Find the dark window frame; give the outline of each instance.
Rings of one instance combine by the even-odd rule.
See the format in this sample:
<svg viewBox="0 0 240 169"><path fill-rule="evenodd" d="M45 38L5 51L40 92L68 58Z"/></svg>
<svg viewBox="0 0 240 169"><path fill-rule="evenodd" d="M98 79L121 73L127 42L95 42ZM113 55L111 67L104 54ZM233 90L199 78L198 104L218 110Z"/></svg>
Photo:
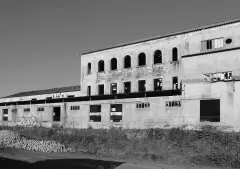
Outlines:
<svg viewBox="0 0 240 169"><path fill-rule="evenodd" d="M162 51L160 50L156 50L154 53L154 64L157 64L162 63Z"/></svg>
<svg viewBox="0 0 240 169"><path fill-rule="evenodd" d="M146 66L146 54L143 52L141 52L138 56L138 66Z"/></svg>
<svg viewBox="0 0 240 169"><path fill-rule="evenodd" d="M178 48L176 47L175 46L172 50L172 60L173 62L178 61Z"/></svg>
<svg viewBox="0 0 240 169"><path fill-rule="evenodd" d="M131 68L131 56L127 55L124 57L124 68Z"/></svg>
<svg viewBox="0 0 240 169"><path fill-rule="evenodd" d="M157 78L152 80L154 80L154 91L162 91L162 85L163 85L162 78ZM158 81L159 82L161 85L158 85Z"/></svg>
<svg viewBox="0 0 240 169"><path fill-rule="evenodd" d="M124 82L124 93L131 93L131 82L129 80L128 82ZM128 84L129 88L127 86Z"/></svg>
<svg viewBox="0 0 240 169"><path fill-rule="evenodd" d="M110 69L111 70L117 70L117 59L116 58L112 58L111 61L110 66L111 64Z"/></svg>
<svg viewBox="0 0 240 169"><path fill-rule="evenodd" d="M110 92L112 95L117 94L117 83L111 83L110 86ZM115 87L115 91L114 89Z"/></svg>
<svg viewBox="0 0 240 169"><path fill-rule="evenodd" d="M103 64L105 64L103 60L100 60L98 63L98 72L104 72L105 70L105 65Z"/></svg>
<svg viewBox="0 0 240 169"><path fill-rule="evenodd" d="M91 63L89 62L87 66L87 74L91 74Z"/></svg>
<svg viewBox="0 0 240 169"><path fill-rule="evenodd" d="M104 84L100 84L99 86L98 84L98 95L104 95Z"/></svg>
<svg viewBox="0 0 240 169"><path fill-rule="evenodd" d="M138 83L138 92L146 92L146 80L139 80ZM142 87L142 85L143 85L143 86Z"/></svg>

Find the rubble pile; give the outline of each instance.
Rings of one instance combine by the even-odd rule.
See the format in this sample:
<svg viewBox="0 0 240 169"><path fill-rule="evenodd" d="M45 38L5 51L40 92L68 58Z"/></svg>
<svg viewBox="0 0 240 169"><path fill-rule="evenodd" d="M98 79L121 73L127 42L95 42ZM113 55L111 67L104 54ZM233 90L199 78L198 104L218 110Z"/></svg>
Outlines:
<svg viewBox="0 0 240 169"><path fill-rule="evenodd" d="M12 131L8 130L0 130L0 146L2 146L8 148L14 148L23 149L31 151L35 151L48 152L71 152L73 151L69 148L67 148L63 145L55 141L45 141L33 140L29 140Z"/></svg>

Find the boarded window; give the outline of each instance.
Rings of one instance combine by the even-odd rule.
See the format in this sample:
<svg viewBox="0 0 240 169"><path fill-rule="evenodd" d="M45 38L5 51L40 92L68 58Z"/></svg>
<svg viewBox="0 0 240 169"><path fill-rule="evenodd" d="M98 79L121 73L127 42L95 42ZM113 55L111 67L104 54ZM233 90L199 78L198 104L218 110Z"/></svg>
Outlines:
<svg viewBox="0 0 240 169"><path fill-rule="evenodd" d="M178 88L178 77L173 77L172 80L172 86L173 90L177 90Z"/></svg>
<svg viewBox="0 0 240 169"><path fill-rule="evenodd" d="M131 66L131 57L128 55L124 57L124 68L130 68Z"/></svg>
<svg viewBox="0 0 240 169"><path fill-rule="evenodd" d="M100 85L98 85L98 94L100 95L104 95L104 85L102 84Z"/></svg>
<svg viewBox="0 0 240 169"><path fill-rule="evenodd" d="M88 67L87 72L89 74L91 74L91 63L88 63Z"/></svg>
<svg viewBox="0 0 240 169"><path fill-rule="evenodd" d="M200 100L200 120L201 122L205 121L216 122L220 122L220 99L214 99L210 100Z"/></svg>
<svg viewBox="0 0 240 169"><path fill-rule="evenodd" d="M124 93L131 93L131 82L124 82Z"/></svg>
<svg viewBox="0 0 240 169"><path fill-rule="evenodd" d="M162 89L162 78L157 78L159 79L154 79L154 90L157 91L161 91Z"/></svg>
<svg viewBox="0 0 240 169"><path fill-rule="evenodd" d="M111 83L111 94L117 94L117 83Z"/></svg>
<svg viewBox="0 0 240 169"><path fill-rule="evenodd" d="M101 105L90 105L90 121L95 122L101 122Z"/></svg>
<svg viewBox="0 0 240 169"><path fill-rule="evenodd" d="M154 64L161 63L162 63L162 54L161 50L156 50L154 53Z"/></svg>
<svg viewBox="0 0 240 169"><path fill-rule="evenodd" d="M172 50L172 61L178 61L178 50L175 46Z"/></svg>
<svg viewBox="0 0 240 169"><path fill-rule="evenodd" d="M142 66L146 65L146 57L145 53L140 53L138 56L138 66Z"/></svg>
<svg viewBox="0 0 240 169"><path fill-rule="evenodd" d="M122 104L111 104L111 105L110 109L111 107L110 114L110 120L112 120L114 122L120 122L122 119Z"/></svg>
<svg viewBox="0 0 240 169"><path fill-rule="evenodd" d="M3 115L2 119L3 117L3 121L8 121L8 109L3 109L2 111Z"/></svg>
<svg viewBox="0 0 240 169"><path fill-rule="evenodd" d="M104 71L104 61L102 60L101 59L98 63L98 72Z"/></svg>
<svg viewBox="0 0 240 169"><path fill-rule="evenodd" d="M117 68L117 59L116 58L112 58L111 61L111 70L116 70Z"/></svg>
<svg viewBox="0 0 240 169"><path fill-rule="evenodd" d="M139 92L145 92L146 90L146 86L145 88L146 82L145 80L139 80L138 82L139 88Z"/></svg>

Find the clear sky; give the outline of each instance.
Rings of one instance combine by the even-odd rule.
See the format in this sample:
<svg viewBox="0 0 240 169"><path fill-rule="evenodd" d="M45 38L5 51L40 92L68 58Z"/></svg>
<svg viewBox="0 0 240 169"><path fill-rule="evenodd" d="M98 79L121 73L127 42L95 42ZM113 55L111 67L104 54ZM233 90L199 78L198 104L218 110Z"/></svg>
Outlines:
<svg viewBox="0 0 240 169"><path fill-rule="evenodd" d="M119 44L157 36L205 25L233 19L240 18L240 0L0 0L0 97L24 91L78 85L80 80L80 54L94 50L113 46Z"/></svg>

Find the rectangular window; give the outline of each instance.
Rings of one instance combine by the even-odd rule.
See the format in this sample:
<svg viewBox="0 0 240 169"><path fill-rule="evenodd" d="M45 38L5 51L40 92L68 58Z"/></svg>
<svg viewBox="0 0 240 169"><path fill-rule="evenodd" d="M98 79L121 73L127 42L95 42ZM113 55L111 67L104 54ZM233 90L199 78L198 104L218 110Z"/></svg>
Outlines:
<svg viewBox="0 0 240 169"><path fill-rule="evenodd" d="M154 79L154 90L157 91L161 91L162 89L162 78L157 78L159 79Z"/></svg>
<svg viewBox="0 0 240 169"><path fill-rule="evenodd" d="M91 86L87 86L87 96L91 96Z"/></svg>
<svg viewBox="0 0 240 169"><path fill-rule="evenodd" d="M144 80L139 80L138 82L139 88L139 92L145 92L146 91L146 87L145 84L146 86L146 81Z"/></svg>
<svg viewBox="0 0 240 169"><path fill-rule="evenodd" d="M204 74L204 81L210 82L225 81L232 80L232 72L230 71L228 72L222 72L214 73Z"/></svg>
<svg viewBox="0 0 240 169"><path fill-rule="evenodd" d="M111 83L110 86L111 84L111 88L110 91L111 89L111 94L117 94L117 83Z"/></svg>
<svg viewBox="0 0 240 169"><path fill-rule="evenodd" d="M17 108L13 108L12 111L12 113L17 113Z"/></svg>
<svg viewBox="0 0 240 169"><path fill-rule="evenodd" d="M110 110L111 108L110 113L110 120L112 120L112 122L118 122L122 121L122 104L111 104Z"/></svg>
<svg viewBox="0 0 240 169"><path fill-rule="evenodd" d="M22 111L26 112L30 112L30 108L24 108L24 110Z"/></svg>
<svg viewBox="0 0 240 169"><path fill-rule="evenodd" d="M181 107L181 101L166 101L166 105L165 103L166 107Z"/></svg>
<svg viewBox="0 0 240 169"><path fill-rule="evenodd" d="M124 93L131 93L131 82L124 82Z"/></svg>
<svg viewBox="0 0 240 169"><path fill-rule="evenodd" d="M90 121L95 122L101 122L101 105L90 105Z"/></svg>
<svg viewBox="0 0 240 169"><path fill-rule="evenodd" d="M211 100L200 100L200 122L208 121L211 122L220 122L220 99L213 99Z"/></svg>
<svg viewBox="0 0 240 169"><path fill-rule="evenodd" d="M3 116L3 121L8 121L8 109L4 109L2 110Z"/></svg>
<svg viewBox="0 0 240 169"><path fill-rule="evenodd" d="M61 107L53 107L53 121L61 121Z"/></svg>
<svg viewBox="0 0 240 169"><path fill-rule="evenodd" d="M72 106L71 105L70 110L80 110L80 106Z"/></svg>
<svg viewBox="0 0 240 169"><path fill-rule="evenodd" d="M44 111L44 107L39 107L38 106L37 111Z"/></svg>
<svg viewBox="0 0 240 169"><path fill-rule="evenodd" d="M150 108L150 103L136 103L136 108Z"/></svg>
<svg viewBox="0 0 240 169"><path fill-rule="evenodd" d="M173 90L177 90L178 88L178 77L173 77L172 80L172 88Z"/></svg>
<svg viewBox="0 0 240 169"><path fill-rule="evenodd" d="M102 84L103 85L98 85L98 94L100 95L104 95L104 85Z"/></svg>
<svg viewBox="0 0 240 169"><path fill-rule="evenodd" d="M223 38L219 38L215 39L207 40L201 42L202 46L202 50L207 50L220 48L224 47L224 43Z"/></svg>

